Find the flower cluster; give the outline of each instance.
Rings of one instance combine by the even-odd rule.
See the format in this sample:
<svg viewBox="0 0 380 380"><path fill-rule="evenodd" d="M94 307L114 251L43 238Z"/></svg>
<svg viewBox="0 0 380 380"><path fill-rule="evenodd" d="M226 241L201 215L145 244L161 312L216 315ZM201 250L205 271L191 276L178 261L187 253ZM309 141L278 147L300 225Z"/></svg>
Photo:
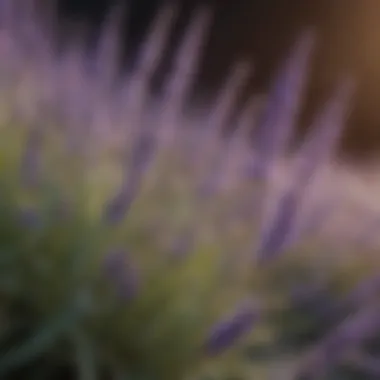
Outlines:
<svg viewBox="0 0 380 380"><path fill-rule="evenodd" d="M205 115L189 117L186 113L187 99L196 80L199 60L211 19L210 9L201 8L195 13L174 60L171 72L158 95L152 96L150 85L164 52L177 9L170 5L161 10L143 42L134 67L126 73L119 70L120 45L118 41L121 10L117 7L106 19L94 52L78 37L60 47L53 16L43 17L37 0L0 0L0 303L0 378L58 378L62 372L65 379L173 379L224 378L229 375L273 377L277 368L292 379L312 379L345 370L347 363L367 376L378 376L378 366L366 355L372 355L380 328L376 292L378 287L377 261L371 254L361 258L339 255L337 245L329 245L319 232L321 225L330 227L331 199L323 199L322 205L311 203L311 194L323 176L324 170L334 163L336 147L347 116L354 87L350 78L337 85L337 90L315 118L303 142L294 150L289 149L303 104L315 37L312 32L304 32L275 76L265 102L257 94L246 102L232 126L227 124L250 72L246 62L238 62ZM221 132L230 127L228 137Z"/></svg>

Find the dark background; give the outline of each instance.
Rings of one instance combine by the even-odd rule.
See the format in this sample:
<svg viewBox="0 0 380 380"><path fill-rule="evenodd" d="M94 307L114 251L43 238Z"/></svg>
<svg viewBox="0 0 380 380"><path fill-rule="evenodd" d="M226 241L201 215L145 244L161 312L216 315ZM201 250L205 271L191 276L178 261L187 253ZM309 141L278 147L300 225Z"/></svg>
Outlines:
<svg viewBox="0 0 380 380"><path fill-rule="evenodd" d="M306 102L305 115L301 121L301 125L307 125L309 117L334 88L342 74L352 73L357 80L358 86L352 112L342 144L343 151L360 158L367 158L380 153L380 0L220 0L206 2L214 7L215 17L199 80L199 92L203 94L214 94L221 81L226 75L231 64L240 58L248 58L255 64L255 74L249 84L247 92L265 90L275 69L292 46L300 32L310 26L316 27L318 34L318 43L314 56L309 95ZM129 6L129 21L123 32L124 41L131 54L138 45L158 7L165 2L161 0L124 0ZM86 20L92 24L95 32L114 1L106 0L60 0L62 20ZM192 10L207 1L188 0L177 0L183 7L175 34L180 36L183 26L188 22Z"/></svg>

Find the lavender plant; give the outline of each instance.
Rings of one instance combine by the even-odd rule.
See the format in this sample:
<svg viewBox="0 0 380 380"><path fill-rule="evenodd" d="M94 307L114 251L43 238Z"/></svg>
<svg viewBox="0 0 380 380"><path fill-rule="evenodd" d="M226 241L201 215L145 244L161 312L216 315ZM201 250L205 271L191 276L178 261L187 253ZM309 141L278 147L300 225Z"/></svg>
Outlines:
<svg viewBox="0 0 380 380"><path fill-rule="evenodd" d="M300 149L288 150L304 95L313 42L313 33L304 33L279 71L265 103L255 96L247 102L230 136L223 134L249 71L245 62L236 65L208 114L193 121L186 113L187 100L196 79L197 66L211 18L208 8L197 11L175 58L170 77L157 97L149 92L151 80L159 64L176 13L173 7L162 8L142 45L134 68L125 74L118 69L120 9L116 7L105 23L94 54L76 37L59 51L52 16L42 17L35 0L0 0L0 136L0 308L0 378L73 379L226 379L236 375L240 378L319 378L343 369L347 358L367 373L378 373L375 363L367 358L374 349L373 339L378 332L379 311L375 302L378 278L354 290L354 285L377 270L376 258L361 259L361 274L347 277L348 268L360 269L356 259L335 255L334 246L326 245L318 227L329 223L329 209L311 206L309 197L324 169L334 160L334 151L346 118L353 87L347 80L321 111ZM248 138L253 130L253 146Z"/></svg>

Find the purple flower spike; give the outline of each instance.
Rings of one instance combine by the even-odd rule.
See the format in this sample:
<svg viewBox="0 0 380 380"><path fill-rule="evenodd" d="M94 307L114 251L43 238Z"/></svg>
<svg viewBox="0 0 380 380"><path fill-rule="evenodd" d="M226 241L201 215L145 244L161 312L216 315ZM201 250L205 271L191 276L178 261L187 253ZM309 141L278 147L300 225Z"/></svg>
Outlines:
<svg viewBox="0 0 380 380"><path fill-rule="evenodd" d="M100 76L101 80L107 85L113 82L117 77L120 68L119 68L117 63L121 56L121 44L119 36L121 30L125 5L119 0L113 7L111 11L105 19L103 23L102 32L99 39L97 47L95 63L96 69L96 74Z"/></svg>
<svg viewBox="0 0 380 380"><path fill-rule="evenodd" d="M196 14L184 37L173 63L172 73L164 90L164 102L162 105L162 115L161 124L163 128L161 132L163 146L171 143L175 132L174 127L178 122L178 118L183 109L198 70L198 64L204 42L206 39L212 15L208 8L200 8Z"/></svg>
<svg viewBox="0 0 380 380"><path fill-rule="evenodd" d="M121 222L128 212L132 203L134 200L138 191L142 178L148 167L154 155L155 145L155 141L154 136L147 131L139 136L139 139L134 146L130 163L124 164L130 166L130 171L126 174L119 192L108 204L105 209L104 218L107 223L116 224Z"/></svg>
<svg viewBox="0 0 380 380"><path fill-rule="evenodd" d="M241 61L234 65L214 105L208 121L207 120L208 125L206 131L206 144L212 144L213 140L216 139L222 128L224 128L228 123L229 119L233 113L235 105L236 105L242 89L246 84L254 69L245 61Z"/></svg>
<svg viewBox="0 0 380 380"><path fill-rule="evenodd" d="M295 162L296 170L296 180L300 186L305 186L315 176L317 172L330 157L334 152L340 137L349 110L350 100L354 91L354 82L351 80L347 80L338 88L334 97L326 104L325 108L317 118L312 126L308 136L297 154Z"/></svg>
<svg viewBox="0 0 380 380"><path fill-rule="evenodd" d="M221 354L224 351L230 348L239 339L247 333L249 333L260 318L260 314L257 308L247 306L243 306L231 319L228 319L216 325L208 338L205 346L207 354L212 356Z"/></svg>
<svg viewBox="0 0 380 380"><path fill-rule="evenodd" d="M130 77L121 90L121 99L122 115L128 118L128 123L131 129L135 130L141 127L141 120L146 111L145 109L147 102L149 91L149 83L160 62L171 27L175 21L176 11L175 6L165 6L158 14L137 57L136 69L132 72Z"/></svg>
<svg viewBox="0 0 380 380"><path fill-rule="evenodd" d="M337 327L335 328L309 353L301 364L296 374L296 379L311 380L324 378L326 374L354 348L360 346L378 333L380 329L380 311L378 305L363 307L359 312L357 312L349 317Z"/></svg>
<svg viewBox="0 0 380 380"><path fill-rule="evenodd" d="M261 239L258 251L258 259L260 263L272 260L276 257L290 244L295 240L298 235L298 215L300 204L300 192L293 189L284 194L281 198L273 216L268 223L266 223L260 236Z"/></svg>
<svg viewBox="0 0 380 380"><path fill-rule="evenodd" d="M104 263L104 271L106 276L110 281L113 285L118 295L122 300L127 301L131 300L136 294L138 289L138 278L137 274L136 269L128 258L128 254L122 250L112 250L107 256Z"/></svg>
<svg viewBox="0 0 380 380"><path fill-rule="evenodd" d="M208 124L203 137L202 148L210 157L211 162L210 166L210 170L207 175L202 181L200 185L199 192L199 197L209 197L213 195L217 192L224 173L227 153L223 155L218 154L218 136L227 124L238 98L241 89L244 85L251 71L249 65L244 62L239 62L233 69L218 100L217 100L213 110L209 117ZM228 152L228 141L223 143L225 151ZM204 156L200 153L199 159Z"/></svg>
<svg viewBox="0 0 380 380"><path fill-rule="evenodd" d="M270 92L269 101L268 105L263 115L262 122L259 124L255 144L260 166L265 166L265 171L263 168L263 175L267 176L270 169L277 157L281 157L287 147L296 123L302 99L306 85L306 81L309 64L309 58L314 42L314 34L310 32L304 34L295 48L293 53L279 73Z"/></svg>

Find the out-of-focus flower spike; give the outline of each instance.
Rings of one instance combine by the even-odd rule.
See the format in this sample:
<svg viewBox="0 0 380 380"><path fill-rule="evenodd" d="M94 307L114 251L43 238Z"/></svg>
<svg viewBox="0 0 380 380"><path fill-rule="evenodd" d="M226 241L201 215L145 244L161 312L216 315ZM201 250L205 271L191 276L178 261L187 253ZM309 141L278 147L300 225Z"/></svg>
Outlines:
<svg viewBox="0 0 380 380"><path fill-rule="evenodd" d="M120 222L125 216L134 199L140 184L141 179L150 161L156 145L156 131L152 129L151 119L147 121L148 117L144 112L148 96L149 81L157 66L157 62L161 57L165 41L166 41L175 12L175 8L169 6L161 11L157 18L146 44L143 48L141 55L137 62L137 68L131 77L130 82L125 85L129 87L126 94L127 107L129 111L129 124L134 134L132 149L132 158L126 151L124 160L125 172L120 191L105 207L103 218L108 223L114 224Z"/></svg>
<svg viewBox="0 0 380 380"><path fill-rule="evenodd" d="M135 267L129 258L128 253L122 250L113 250L107 254L104 263L104 273L106 277L114 286L118 296L124 301L130 301L137 294L139 285L138 276Z"/></svg>
<svg viewBox="0 0 380 380"><path fill-rule="evenodd" d="M199 188L199 196L206 197L213 195L218 189L223 173L224 168L225 156L218 153L218 142L221 138L222 128L227 125L229 116L231 116L239 94L239 90L244 86L250 72L250 66L245 62L239 62L233 69L217 101L208 121L201 141L203 154L199 154L199 159L205 160L206 157L211 160L211 168L206 178L204 178ZM228 142L223 144L227 149Z"/></svg>
<svg viewBox="0 0 380 380"><path fill-rule="evenodd" d="M328 334L323 341L314 348L312 350L301 363L294 378L301 380L311 380L323 378L334 365L346 354L354 348L359 346L379 332L380 328L380 310L378 305L362 308L359 312L353 315Z"/></svg>
<svg viewBox="0 0 380 380"><path fill-rule="evenodd" d="M252 132L257 122L262 102L258 96L252 96L246 103L243 108L240 116L237 122L237 127L229 140L226 155L226 162L239 170L238 178L241 178L241 170L243 170L243 177L253 163L254 157L252 153Z"/></svg>
<svg viewBox="0 0 380 380"><path fill-rule="evenodd" d="M1 67L4 71L1 76L1 85L13 85L14 74L16 74L18 69L24 65L22 54L22 50L20 49L15 36L17 28L17 23L15 19L15 4L18 1L6 0L0 0L0 47L1 59L0 61Z"/></svg>
<svg viewBox="0 0 380 380"><path fill-rule="evenodd" d="M217 324L210 333L205 345L205 350L207 355L212 356L219 355L232 346L243 336L248 333L254 328L256 323L260 320L261 313L258 307L250 304L247 304L238 309L236 313L230 318Z"/></svg>
<svg viewBox="0 0 380 380"><path fill-rule="evenodd" d="M25 0L20 4L14 6L18 9L15 14L17 26L15 24L16 30L15 37L18 37L17 42L18 44L22 44L23 52L27 54L25 59L37 58L41 58L41 55L45 56L51 53L52 46L49 45L50 40L48 34L44 33L43 22L44 24L44 19L38 15L41 10L41 6L38 2L38 0ZM44 59L40 59L40 64L44 63ZM15 3L20 2L16 0Z"/></svg>
<svg viewBox="0 0 380 380"><path fill-rule="evenodd" d="M301 186L305 186L322 166L328 161L331 155L335 153L335 149L341 135L346 119L350 103L349 101L353 94L354 88L354 82L348 79L343 85L339 87L335 95L327 104L325 108L317 118L303 144L296 155L295 159L296 181Z"/></svg>
<svg viewBox="0 0 380 380"><path fill-rule="evenodd" d="M145 133L141 133L136 143L132 152L132 156L130 162L131 177L140 177L143 173L147 167L152 156L155 146L155 136L147 130Z"/></svg>
<svg viewBox="0 0 380 380"><path fill-rule="evenodd" d="M318 120L309 138L302 148L299 160L296 164L296 170L295 179L290 190L281 199L272 217L268 218L268 221L264 223L264 227L260 237L260 243L258 252L259 262L265 262L282 252L288 245L292 243L298 238L300 233L298 219L299 211L308 186L312 178L321 165L331 152L340 134L347 109L347 101L353 90L352 83L347 83L339 91L333 102L330 102L326 110Z"/></svg>
<svg viewBox="0 0 380 380"><path fill-rule="evenodd" d="M307 192L307 187L302 185L302 183L294 182L281 196L276 206L272 211L264 215L264 220L259 238L260 242L257 250L259 263L264 263L277 257L287 248L298 241L302 236L307 237L318 230L331 214L334 210L338 202L335 198L317 208L309 215L303 216L302 209Z"/></svg>
<svg viewBox="0 0 380 380"><path fill-rule="evenodd" d="M124 20L128 6L119 0L111 8L111 9L104 19L95 49L93 62L91 66L91 74L95 97L93 109L98 110L94 115L92 128L97 137L97 141L101 144L106 140L112 138L112 134L116 132L114 128L115 125L121 126L125 121L125 119L119 119L117 101L118 80L122 72L122 67L120 64L122 57L122 52L125 46L121 44L120 34L124 28Z"/></svg>
<svg viewBox="0 0 380 380"><path fill-rule="evenodd" d="M214 107L209 117L208 123L212 129L218 128L223 125L225 125L228 118L231 114L235 105L235 103L242 87L247 84L247 80L254 70L247 61L241 61L233 67L221 92L215 103Z"/></svg>
<svg viewBox="0 0 380 380"><path fill-rule="evenodd" d="M108 224L117 224L121 222L128 212L138 192L142 178L153 158L157 144L155 132L151 127L154 123L147 117L142 121L147 125L142 125L136 136L134 143L132 147L131 155L124 153L124 166L125 170L120 189L116 196L107 203L103 215L103 220Z"/></svg>
<svg viewBox="0 0 380 380"><path fill-rule="evenodd" d="M358 284L338 305L339 308L344 311L355 309L360 309L363 305L367 304L377 298L380 291L380 274L378 273L370 277L365 279Z"/></svg>
<svg viewBox="0 0 380 380"><path fill-rule="evenodd" d="M290 188L281 196L276 208L268 216L264 214L264 223L259 238L259 244L257 249L256 247L257 257L258 264L264 264L280 255L289 245L295 241L299 234L298 227L299 229L298 220L300 205L300 193L293 188Z"/></svg>
<svg viewBox="0 0 380 380"><path fill-rule="evenodd" d="M25 188L30 189L37 187L40 183L41 178L40 177L40 161L41 151L43 139L43 133L40 127L38 126L32 128L29 132L27 138L24 151L21 160L21 167L20 169L21 181L25 187Z"/></svg>
<svg viewBox="0 0 380 380"><path fill-rule="evenodd" d="M140 128L141 120L147 102L150 80L156 69L162 56L166 42L177 12L174 6L168 5L160 11L149 33L136 61L136 67L131 76L125 84L125 90L122 96L126 110L125 113L128 117L128 123L134 128Z"/></svg>
<svg viewBox="0 0 380 380"><path fill-rule="evenodd" d="M177 8L173 5L167 5L160 10L154 22L145 42L138 60L136 68L138 74L139 73L152 74L153 70L157 67L158 61L162 56L163 49L164 45L167 40L170 30L174 23L177 13Z"/></svg>
<svg viewBox="0 0 380 380"><path fill-rule="evenodd" d="M217 99L207 122L207 126L205 132L205 138L204 140L207 147L211 144L218 140L219 135L222 131L221 129L226 126L235 106L243 86L247 84L247 80L254 70L247 62L243 61L235 65L232 69Z"/></svg>
<svg viewBox="0 0 380 380"><path fill-rule="evenodd" d="M120 39L121 27L125 12L126 6L119 0L112 8L104 20L102 30L100 34L96 50L95 69L96 74L99 80L102 79L102 84L107 87L113 84L113 82L117 77L121 55L121 43Z"/></svg>
<svg viewBox="0 0 380 380"><path fill-rule="evenodd" d="M144 131L140 133L135 144L132 149L132 155L129 161L125 163L129 170L127 169L119 192L106 206L103 217L106 223L111 224L116 224L122 221L126 215L131 205L134 200L139 189L142 177L148 166L154 153L155 145L155 136L149 131Z"/></svg>
<svg viewBox="0 0 380 380"><path fill-rule="evenodd" d="M248 100L243 108L240 116L237 123L237 129L234 135L247 142L247 144L251 144L252 134L253 129L257 122L259 112L262 106L262 101L259 96L255 95Z"/></svg>
<svg viewBox="0 0 380 380"><path fill-rule="evenodd" d="M190 89L194 82L195 77L197 73L198 64L202 48L206 40L206 33L209 28L211 21L211 11L207 8L200 8L192 21L190 26L187 30L183 41L180 46L179 50L175 56L172 72L163 94L162 113L161 124L163 128L160 134L161 138L161 143L165 146L171 142L175 132L175 127L178 123L178 119L188 95Z"/></svg>
<svg viewBox="0 0 380 380"><path fill-rule="evenodd" d="M114 225L120 223L124 218L129 210L131 205L135 198L138 188L139 184L137 180L131 180L128 184L128 186L123 186L121 191L106 205L103 215L103 220L108 224Z"/></svg>
<svg viewBox="0 0 380 380"><path fill-rule="evenodd" d="M313 31L309 31L304 33L302 37L298 42L292 54L281 69L274 82L272 89L269 94L268 104L265 111L261 122L259 123L255 137L255 152L258 160L258 164L264 178L270 175L270 171L278 157L282 157L287 148L294 129L301 106L302 99L305 91L308 72L310 55L314 44L315 36Z"/></svg>
<svg viewBox="0 0 380 380"><path fill-rule="evenodd" d="M70 46L65 51L63 55L57 64L57 77L56 84L58 88L57 91L59 97L59 101L63 106L63 118L67 125L72 126L73 129L84 122L83 117L88 110L83 103L91 100L92 92L88 91L88 84L86 80L86 72L85 39L84 35L87 33L81 31L80 36L73 41L70 41ZM82 105L80 108L78 104Z"/></svg>

